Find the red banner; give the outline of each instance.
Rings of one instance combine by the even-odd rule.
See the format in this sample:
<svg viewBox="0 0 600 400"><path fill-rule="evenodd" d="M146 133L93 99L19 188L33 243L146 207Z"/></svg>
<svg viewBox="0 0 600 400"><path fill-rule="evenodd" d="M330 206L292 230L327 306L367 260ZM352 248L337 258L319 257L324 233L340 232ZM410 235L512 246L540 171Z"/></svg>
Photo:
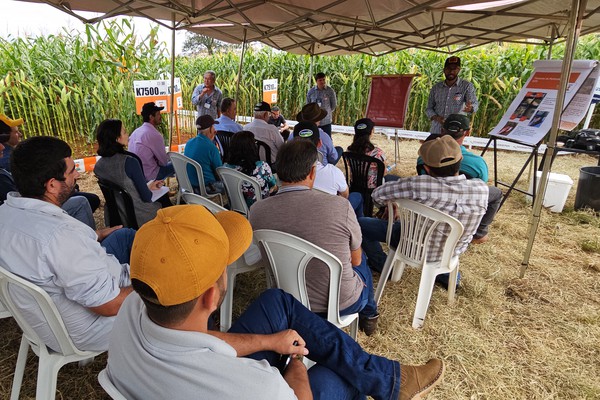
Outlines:
<svg viewBox="0 0 600 400"><path fill-rule="evenodd" d="M412 81L414 74L406 75L371 76L371 84L367 107L366 117L372 119L377 126L404 128L405 117L408 106L408 102Z"/></svg>

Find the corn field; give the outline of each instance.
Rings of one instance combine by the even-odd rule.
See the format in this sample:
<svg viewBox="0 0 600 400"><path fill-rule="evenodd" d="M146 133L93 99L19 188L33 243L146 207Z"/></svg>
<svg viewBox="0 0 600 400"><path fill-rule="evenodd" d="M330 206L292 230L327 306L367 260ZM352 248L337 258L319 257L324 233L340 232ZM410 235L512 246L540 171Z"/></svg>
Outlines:
<svg viewBox="0 0 600 400"><path fill-rule="evenodd" d="M124 20L103 22L101 26L87 26L84 33L66 31L61 35L33 38L0 38L0 111L12 117L23 117L27 121L23 129L25 136L40 135L54 135L73 143L92 143L95 126L104 118L120 118L130 132L142 122L136 114L132 80L167 79L171 70L165 43L159 43L155 29L146 38L138 39L132 20ZM245 54L242 81L236 94L236 86L240 53L236 52L218 53L209 57L176 57L176 76L181 78L185 110L194 110L190 99L193 88L201 82L205 70L215 70L218 84L225 96L238 98L238 115L251 115L253 104L262 98L262 79L279 79L279 104L285 117L293 119L304 103L310 79L310 57L293 55L270 49L255 50L251 48ZM328 76L328 84L337 91L338 105L334 115L334 124L350 125L365 112L369 86L368 75L411 73L420 75L413 80L405 129L427 131L430 124L424 113L431 85L444 78L442 71L445 54L418 50L409 50L378 57L362 55L323 57L314 57L313 72L324 71ZM458 53L462 59L461 77L472 82L478 94L480 108L474 118L474 135L484 136L493 128L531 73L534 60L546 58L546 47L496 44ZM600 59L600 35L589 35L580 39L576 55L577 59ZM195 112L180 118L180 126L193 132ZM559 45L553 48L553 59L562 57L563 47ZM592 126L600 126L600 112L596 112Z"/></svg>

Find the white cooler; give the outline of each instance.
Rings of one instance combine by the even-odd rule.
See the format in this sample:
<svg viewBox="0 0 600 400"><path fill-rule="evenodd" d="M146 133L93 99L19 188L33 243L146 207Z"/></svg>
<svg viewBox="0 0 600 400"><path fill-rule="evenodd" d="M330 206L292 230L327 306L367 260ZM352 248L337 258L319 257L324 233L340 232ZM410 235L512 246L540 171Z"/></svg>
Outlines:
<svg viewBox="0 0 600 400"><path fill-rule="evenodd" d="M543 206L549 208L550 211L558 213L562 212L571 188L573 184L573 180L567 175L555 173L549 173L549 180L543 202ZM537 180L538 189L539 187L539 182L542 174L541 170L536 172ZM530 182L528 191L531 193L533 189L533 178ZM528 202L532 202L532 197L526 194L526 199Z"/></svg>

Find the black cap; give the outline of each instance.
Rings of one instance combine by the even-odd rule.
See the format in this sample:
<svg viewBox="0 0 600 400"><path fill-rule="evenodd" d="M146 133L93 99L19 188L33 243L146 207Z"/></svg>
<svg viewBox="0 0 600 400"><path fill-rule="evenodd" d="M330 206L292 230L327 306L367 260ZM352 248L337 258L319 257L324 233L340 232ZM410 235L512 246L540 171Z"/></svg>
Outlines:
<svg viewBox="0 0 600 400"><path fill-rule="evenodd" d="M375 126L374 122L369 118L363 118L358 120L357 120L354 125L354 129L356 137L357 136L370 135L372 131Z"/></svg>
<svg viewBox="0 0 600 400"><path fill-rule="evenodd" d="M146 117L154 114L158 111L162 111L165 107L158 107L154 102L150 102L144 104L141 111L141 116Z"/></svg>
<svg viewBox="0 0 600 400"><path fill-rule="evenodd" d="M215 124L219 124L219 122L214 120L212 116L208 115L203 115L199 117L198 117L196 121L196 125L199 130L203 130L208 128L214 125Z"/></svg>
<svg viewBox="0 0 600 400"><path fill-rule="evenodd" d="M301 139L307 139L313 142L317 146L320 139L320 135L319 130L317 126L314 122L307 121L303 121L298 123L294 127L294 132L293 130L294 139L300 138Z"/></svg>
<svg viewBox="0 0 600 400"><path fill-rule="evenodd" d="M468 116L461 114L451 114L445 119L443 127L446 131L452 134L456 134L470 129L470 120Z"/></svg>
<svg viewBox="0 0 600 400"><path fill-rule="evenodd" d="M254 107L254 111L266 111L270 112L271 110L269 103L262 101L263 102L256 103Z"/></svg>
<svg viewBox="0 0 600 400"><path fill-rule="evenodd" d="M459 57L455 56L450 56L452 57L448 57L445 61L444 67L446 68L447 67L451 64L454 64L460 67L461 65L461 60Z"/></svg>

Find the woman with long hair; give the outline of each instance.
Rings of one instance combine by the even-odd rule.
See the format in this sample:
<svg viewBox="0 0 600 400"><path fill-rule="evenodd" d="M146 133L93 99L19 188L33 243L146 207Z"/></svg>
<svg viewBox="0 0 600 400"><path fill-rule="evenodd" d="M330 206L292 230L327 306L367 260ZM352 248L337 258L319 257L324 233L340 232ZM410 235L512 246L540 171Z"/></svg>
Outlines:
<svg viewBox="0 0 600 400"><path fill-rule="evenodd" d="M95 175L100 179L109 181L122 187L129 193L133 200L136 217L139 226L154 218L158 209L171 204L167 194L162 196L158 201L152 202L152 190L156 190L164 185L164 181L158 180L146 182L143 172L141 161L136 155L125 150L129 137L121 120L115 119L107 119L100 123L96 131L96 137L98 144L98 153L101 157L97 162L94 169Z"/></svg>
<svg viewBox="0 0 600 400"><path fill-rule="evenodd" d="M276 180L268 163L260 160L257 147L253 133L248 131L241 131L234 134L231 139L229 151L226 161L225 166L239 171L256 179L260 185L262 198L268 197L269 194L277 190ZM246 202L249 208L256 201L256 195L251 185L243 184L242 189Z"/></svg>

